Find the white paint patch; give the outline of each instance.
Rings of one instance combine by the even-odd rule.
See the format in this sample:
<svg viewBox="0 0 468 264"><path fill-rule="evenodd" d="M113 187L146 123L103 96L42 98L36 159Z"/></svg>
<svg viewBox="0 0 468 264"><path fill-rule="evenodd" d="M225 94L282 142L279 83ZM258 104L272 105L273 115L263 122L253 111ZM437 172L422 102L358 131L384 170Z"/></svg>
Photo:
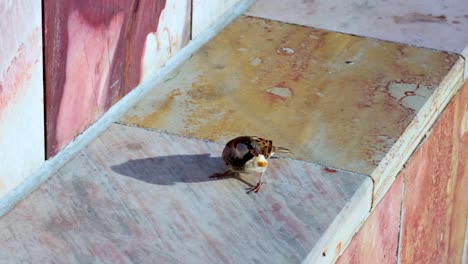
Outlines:
<svg viewBox="0 0 468 264"><path fill-rule="evenodd" d="M408 83L393 83L389 85L389 92L391 96L403 106L415 110L419 110L424 104L432 93L429 87L423 85L419 85Z"/></svg>
<svg viewBox="0 0 468 264"><path fill-rule="evenodd" d="M281 87L272 87L274 88L267 89L266 92L276 95L281 97L288 98L292 96L292 93L290 89L289 88Z"/></svg>
<svg viewBox="0 0 468 264"><path fill-rule="evenodd" d="M460 137L463 137L468 130L468 105L465 101L465 106L463 114L463 117L461 121L460 130Z"/></svg>
<svg viewBox="0 0 468 264"><path fill-rule="evenodd" d="M178 51L182 48L183 44L184 32L186 28L186 20L180 18L185 18L189 16L189 1L183 1L169 0L161 14L156 32L149 33L146 38L143 58L142 63L142 73L140 77L140 82L148 76L148 74L161 67Z"/></svg>
<svg viewBox="0 0 468 264"><path fill-rule="evenodd" d="M292 49L288 47L281 47L277 52L281 54L286 54L290 55L295 53L296 52Z"/></svg>
<svg viewBox="0 0 468 264"><path fill-rule="evenodd" d="M41 166L44 161L45 146L44 142L43 95L42 62L41 45L38 44L34 47L26 46L30 52L27 52L28 59L26 63L37 61L32 67L30 73L31 79L24 78L16 87L5 87L8 89L18 89L25 92L9 101L0 118L0 198L2 198L8 193L16 188L29 176L37 169ZM19 69L25 65L18 65Z"/></svg>
<svg viewBox="0 0 468 264"><path fill-rule="evenodd" d="M254 58L254 59L250 61L250 65L255 66L257 66L263 61L259 58Z"/></svg>

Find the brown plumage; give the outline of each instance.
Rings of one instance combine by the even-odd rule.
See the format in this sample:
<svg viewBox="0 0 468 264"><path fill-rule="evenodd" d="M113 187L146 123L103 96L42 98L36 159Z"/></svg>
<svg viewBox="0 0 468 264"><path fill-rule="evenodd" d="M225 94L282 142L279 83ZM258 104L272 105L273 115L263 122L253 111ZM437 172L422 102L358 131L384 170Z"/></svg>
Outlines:
<svg viewBox="0 0 468 264"><path fill-rule="evenodd" d="M228 170L223 173L216 173L209 177L217 177L215 178L230 176L231 174L246 173L259 173L260 177L259 181L255 187L251 188L248 192L258 192L264 183L263 180L263 175L267 168L268 164L268 159L275 153L292 153L289 149L281 147L274 146L271 139L269 140L254 136L240 136L229 141L223 150L222 157L228 169Z"/></svg>

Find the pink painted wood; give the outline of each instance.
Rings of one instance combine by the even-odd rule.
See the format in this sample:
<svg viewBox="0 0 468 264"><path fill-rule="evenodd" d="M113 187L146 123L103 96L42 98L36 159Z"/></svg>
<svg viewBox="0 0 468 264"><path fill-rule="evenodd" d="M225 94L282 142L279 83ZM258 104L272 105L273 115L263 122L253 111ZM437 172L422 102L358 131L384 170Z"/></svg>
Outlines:
<svg viewBox="0 0 468 264"><path fill-rule="evenodd" d="M148 0L136 1L102 1L86 0L58 1L44 0L45 26L46 103L47 121L47 151L49 157L54 155L103 114L112 105L140 83L147 71L161 67L172 55L189 41L190 33L190 0L181 1L165 0L152 1Z"/></svg>

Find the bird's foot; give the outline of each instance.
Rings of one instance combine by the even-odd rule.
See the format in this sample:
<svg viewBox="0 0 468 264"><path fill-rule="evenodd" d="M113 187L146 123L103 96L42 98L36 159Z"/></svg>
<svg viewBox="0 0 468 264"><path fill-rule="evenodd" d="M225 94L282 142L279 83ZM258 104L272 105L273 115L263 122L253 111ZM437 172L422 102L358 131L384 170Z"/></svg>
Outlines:
<svg viewBox="0 0 468 264"><path fill-rule="evenodd" d="M256 186L253 187L248 189L247 194L249 194L253 192L258 193L258 192L264 184L264 182L258 182Z"/></svg>

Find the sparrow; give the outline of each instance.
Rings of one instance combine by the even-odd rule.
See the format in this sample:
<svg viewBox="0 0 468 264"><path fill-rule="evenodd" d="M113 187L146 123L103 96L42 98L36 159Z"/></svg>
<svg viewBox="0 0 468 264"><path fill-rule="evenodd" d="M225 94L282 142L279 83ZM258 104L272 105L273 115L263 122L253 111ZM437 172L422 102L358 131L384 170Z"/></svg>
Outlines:
<svg viewBox="0 0 468 264"><path fill-rule="evenodd" d="M210 178L217 178L231 176L232 174L247 173L259 173L260 178L256 186L249 189L247 193L258 192L264 183L264 174L268 166L268 159L276 153L286 153L293 154L289 149L282 147L274 146L271 140L266 139L255 136L241 136L233 139L226 143L225 147L222 153L222 157L228 169L223 173L216 173L210 176Z"/></svg>

